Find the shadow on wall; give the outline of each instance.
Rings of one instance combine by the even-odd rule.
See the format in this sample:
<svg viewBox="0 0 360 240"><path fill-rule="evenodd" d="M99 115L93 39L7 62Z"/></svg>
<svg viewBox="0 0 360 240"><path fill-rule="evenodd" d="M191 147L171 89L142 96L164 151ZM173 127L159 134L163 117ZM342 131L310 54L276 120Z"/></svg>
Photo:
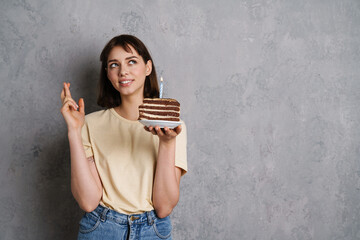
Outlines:
<svg viewBox="0 0 360 240"><path fill-rule="evenodd" d="M61 106L59 97L59 105L55 106L55 111L59 111L56 117L55 125L47 122L42 126L41 133L36 134L42 138L38 140L43 143L41 149L36 150L34 146L34 157L38 155L41 166L39 166L39 172L37 176L35 188L35 207L34 212L39 215L37 219L39 222L38 228L41 233L37 233L40 239L76 239L79 225L78 224L83 214L72 195L71 191L70 172L70 156L66 125L60 111ZM71 85L71 91L73 98L77 101L82 96L85 100L85 108L86 114L100 109L96 105L96 90L99 73L98 72L99 67L95 67L89 64L89 58L85 58L79 61L79 65L74 67L73 75Z"/></svg>
<svg viewBox="0 0 360 240"><path fill-rule="evenodd" d="M39 230L44 233L39 233L39 238L50 239L75 239L77 234L78 226L78 222L82 214L78 206L71 193L70 178L70 157L66 131L63 134L44 144L42 152L43 159L38 176L36 187L37 208L33 210L39 215L37 219L39 223Z"/></svg>

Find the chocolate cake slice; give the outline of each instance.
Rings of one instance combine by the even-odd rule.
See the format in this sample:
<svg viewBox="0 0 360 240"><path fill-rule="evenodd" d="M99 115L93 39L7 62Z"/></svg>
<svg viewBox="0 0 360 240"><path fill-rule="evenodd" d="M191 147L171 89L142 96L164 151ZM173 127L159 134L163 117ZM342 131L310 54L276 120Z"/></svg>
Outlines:
<svg viewBox="0 0 360 240"><path fill-rule="evenodd" d="M145 98L142 105L139 106L139 120L154 120L175 121L180 121L180 104L177 100L173 99L165 98Z"/></svg>

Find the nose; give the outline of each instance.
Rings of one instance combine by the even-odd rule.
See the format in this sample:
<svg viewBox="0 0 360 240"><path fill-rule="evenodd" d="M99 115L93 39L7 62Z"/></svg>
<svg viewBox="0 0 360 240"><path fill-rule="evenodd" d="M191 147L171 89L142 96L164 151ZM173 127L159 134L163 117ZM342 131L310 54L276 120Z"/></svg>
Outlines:
<svg viewBox="0 0 360 240"><path fill-rule="evenodd" d="M123 66L125 67L121 67L120 72L119 70L120 76L124 76L128 74L128 70L127 67Z"/></svg>

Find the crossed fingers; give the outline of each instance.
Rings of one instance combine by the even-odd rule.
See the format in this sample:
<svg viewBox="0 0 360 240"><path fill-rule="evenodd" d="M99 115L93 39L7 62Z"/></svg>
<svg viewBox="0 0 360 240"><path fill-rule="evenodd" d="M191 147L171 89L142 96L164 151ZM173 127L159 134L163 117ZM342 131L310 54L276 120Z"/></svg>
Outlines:
<svg viewBox="0 0 360 240"><path fill-rule="evenodd" d="M61 94L61 99L63 107L63 108L67 106L67 107L71 108L76 111L79 107L77 103L72 99L69 87L70 87L70 83L65 83L64 81L64 86L62 91Z"/></svg>

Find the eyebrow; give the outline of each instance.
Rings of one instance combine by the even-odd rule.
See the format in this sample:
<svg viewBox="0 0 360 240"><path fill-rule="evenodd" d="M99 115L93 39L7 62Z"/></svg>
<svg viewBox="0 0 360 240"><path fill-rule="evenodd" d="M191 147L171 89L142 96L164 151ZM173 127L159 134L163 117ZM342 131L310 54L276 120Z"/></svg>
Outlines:
<svg viewBox="0 0 360 240"><path fill-rule="evenodd" d="M124 59L127 60L134 58L139 58L135 56L130 56ZM108 63L112 62L116 62L119 60L115 59L110 59L112 60L108 60Z"/></svg>

